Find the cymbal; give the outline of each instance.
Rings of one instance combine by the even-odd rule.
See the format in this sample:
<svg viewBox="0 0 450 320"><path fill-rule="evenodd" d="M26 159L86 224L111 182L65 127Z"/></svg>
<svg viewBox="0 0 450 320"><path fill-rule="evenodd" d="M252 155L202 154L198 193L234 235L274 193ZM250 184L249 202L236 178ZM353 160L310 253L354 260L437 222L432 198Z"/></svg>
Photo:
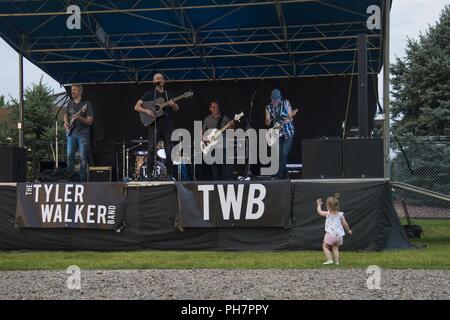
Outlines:
<svg viewBox="0 0 450 320"><path fill-rule="evenodd" d="M148 139L136 139L134 140L130 140L131 143L148 143Z"/></svg>

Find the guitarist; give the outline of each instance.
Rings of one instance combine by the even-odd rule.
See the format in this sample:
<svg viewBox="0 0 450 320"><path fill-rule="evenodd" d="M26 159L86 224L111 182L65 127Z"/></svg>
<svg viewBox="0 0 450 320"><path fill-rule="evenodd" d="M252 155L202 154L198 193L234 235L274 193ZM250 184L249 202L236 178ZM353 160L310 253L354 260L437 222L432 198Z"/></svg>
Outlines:
<svg viewBox="0 0 450 320"><path fill-rule="evenodd" d="M68 168L72 173L74 170L75 155L78 148L79 151L81 163L79 175L80 177L80 181L83 182L87 180L88 160L88 154L90 142L90 128L93 124L94 118L93 108L90 102L82 100L83 87L75 84L71 86L71 99L68 104L66 113L64 115L64 126L68 134L67 139L67 148ZM71 127L70 123L72 119L73 123Z"/></svg>
<svg viewBox="0 0 450 320"><path fill-rule="evenodd" d="M295 131L293 120L292 108L289 101L285 99L282 99L281 91L278 89L274 89L271 94L271 103L266 108L265 123L267 127L272 126L276 122L283 122L280 130L279 149L279 169L276 177L279 179L288 179L287 162L293 143Z"/></svg>
<svg viewBox="0 0 450 320"><path fill-rule="evenodd" d="M171 157L172 147L171 137L173 129L173 113L179 110L179 105L172 100L174 94L164 89L165 79L161 73L156 73L153 78L154 89L147 92L138 100L135 106L135 110L138 112L144 113L152 117L156 116L152 111L145 108L142 105L144 101L155 101L160 98L164 99L164 101L168 101L170 108L164 108L165 115L161 117L156 121L149 125L148 143L148 168L149 172L153 172L154 168L155 141L158 141L161 136L164 143L166 155L167 169L168 178L172 180L173 174L173 165Z"/></svg>
<svg viewBox="0 0 450 320"><path fill-rule="evenodd" d="M205 118L203 124L202 132L202 136L209 129L220 129L227 125L230 120L226 115L221 114L219 105L217 100L211 100L209 107L210 115ZM226 130L223 135L223 143L222 145L224 149L223 152L223 164L217 164L215 163L211 165L211 173L214 181L223 181L230 180L232 175L232 165L226 164ZM234 122L229 128L234 128Z"/></svg>

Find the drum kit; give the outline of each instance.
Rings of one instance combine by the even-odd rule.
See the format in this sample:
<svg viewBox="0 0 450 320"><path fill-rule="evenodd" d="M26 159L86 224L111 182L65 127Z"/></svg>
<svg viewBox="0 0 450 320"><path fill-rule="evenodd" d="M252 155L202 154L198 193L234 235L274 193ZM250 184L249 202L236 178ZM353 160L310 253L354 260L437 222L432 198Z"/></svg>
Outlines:
<svg viewBox="0 0 450 320"><path fill-rule="evenodd" d="M148 140L142 139L142 137L139 139L129 141L134 145L128 148L125 142L121 143L122 147L123 169L123 181L166 180L168 179L166 161L167 157L163 141L159 141L156 150L156 158L153 175L148 166L148 159L149 155L147 150L142 150L142 147L147 146ZM178 180L188 180L188 175L184 173L185 164L190 163L190 156L179 156L173 159L173 165L178 166ZM138 148L141 150L133 151L134 159L135 159L132 177L129 177L130 171L129 165L130 161L130 151L137 149Z"/></svg>

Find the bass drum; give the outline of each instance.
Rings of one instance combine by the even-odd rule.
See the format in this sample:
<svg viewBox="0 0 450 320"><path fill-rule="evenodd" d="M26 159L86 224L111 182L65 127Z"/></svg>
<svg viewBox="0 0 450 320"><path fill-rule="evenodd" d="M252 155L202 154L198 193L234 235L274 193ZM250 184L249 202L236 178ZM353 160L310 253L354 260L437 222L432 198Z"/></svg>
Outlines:
<svg viewBox="0 0 450 320"><path fill-rule="evenodd" d="M141 180L151 180L149 179L153 178L156 180L166 180L167 178L167 169L165 165L161 161L157 161L155 165L155 173L153 177L150 171L149 173L148 163L146 160L145 162L140 168L140 174Z"/></svg>
<svg viewBox="0 0 450 320"><path fill-rule="evenodd" d="M141 155L137 155L135 161L135 167L134 176L134 180L139 180L141 179L140 174L140 170L142 166L143 165L145 164L147 160L147 156Z"/></svg>

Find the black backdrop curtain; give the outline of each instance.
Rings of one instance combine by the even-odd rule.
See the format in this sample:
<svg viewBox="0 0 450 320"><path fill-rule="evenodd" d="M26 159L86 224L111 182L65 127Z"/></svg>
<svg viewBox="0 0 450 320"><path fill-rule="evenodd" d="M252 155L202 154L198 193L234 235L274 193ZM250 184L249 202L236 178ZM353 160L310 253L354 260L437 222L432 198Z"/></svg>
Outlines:
<svg viewBox="0 0 450 320"><path fill-rule="evenodd" d="M176 128L181 127L186 128L192 132L194 119L202 121L209 113L208 108L209 103L213 98L218 100L224 114L230 117L242 110L248 117L250 106L251 96L255 92L255 97L252 118L252 127L258 129L264 127L264 113L265 107L270 101L271 90L278 87L282 92L284 98L289 99L294 109L298 108L299 112L295 119L296 135L292 153L290 157L290 163L301 163L301 140L306 139L324 137L342 137L342 122L345 117L351 76L335 76L333 77L303 78L275 80L227 81L193 82L167 83L166 88L172 91L177 95L191 89L195 92L194 98L180 102L181 107L174 120ZM88 100L93 104L95 112L95 122L93 126L93 151L100 151L112 148L112 143L142 137L147 138L147 130L140 122L138 113L134 111L134 105L146 90L153 90L152 84L119 84L115 85L84 85L84 98ZM357 77L354 76L352 86L347 127L357 127ZM369 108L368 115L369 119L373 119L376 111L376 95L377 81L376 77L369 76ZM246 124L244 119L240 126L244 128ZM369 121L369 130L372 130L372 121Z"/></svg>

